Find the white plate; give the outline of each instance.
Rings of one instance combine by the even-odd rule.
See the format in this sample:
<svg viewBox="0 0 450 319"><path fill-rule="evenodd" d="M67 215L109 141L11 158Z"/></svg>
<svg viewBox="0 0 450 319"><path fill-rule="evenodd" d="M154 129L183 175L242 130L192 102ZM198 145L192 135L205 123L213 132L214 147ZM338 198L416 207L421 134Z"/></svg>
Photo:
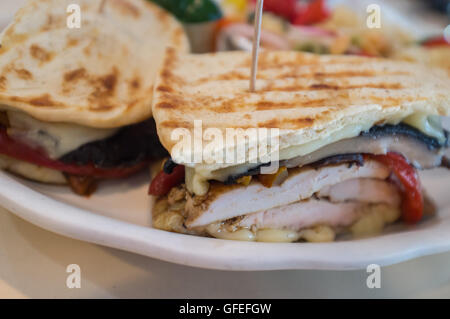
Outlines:
<svg viewBox="0 0 450 319"><path fill-rule="evenodd" d="M407 227L399 224L390 228L381 236L358 240L347 240L330 243L273 243L254 243L229 241L176 234L150 228L150 212L151 200L146 194L148 183L148 176L142 174L126 181L104 183L97 194L89 199L76 196L64 187L43 185L22 180L0 171L0 201L2 205L19 216L45 229L70 237L132 252L180 264L199 267L228 270L320 269L348 269L363 268L372 263L383 265L396 263L421 256L450 250L450 172L438 168L422 175L425 187L435 200L439 208L438 215L413 227Z"/></svg>
<svg viewBox="0 0 450 319"><path fill-rule="evenodd" d="M348 269L363 268L372 263L387 265L421 256L450 250L450 172L442 170L435 170L423 174L423 181L428 191L437 202L439 209L437 216L410 228L400 225L396 225L390 228L381 236L360 240L350 240L319 244L306 243L280 244L235 242L175 234L157 230L151 228L151 199L146 195L149 179L146 173L124 181L103 183L96 194L89 199L76 196L64 187L43 185L22 180L0 171L0 204L27 221L46 229L70 237L137 253L171 262L198 267L231 270L319 269ZM0 2L0 26L6 24L6 18L10 18L12 10L17 8L23 0L12 2Z"/></svg>

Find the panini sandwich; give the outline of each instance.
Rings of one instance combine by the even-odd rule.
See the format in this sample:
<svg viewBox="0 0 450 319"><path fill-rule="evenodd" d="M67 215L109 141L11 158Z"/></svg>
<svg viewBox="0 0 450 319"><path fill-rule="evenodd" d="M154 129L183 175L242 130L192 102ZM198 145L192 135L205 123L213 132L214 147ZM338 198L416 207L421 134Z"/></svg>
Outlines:
<svg viewBox="0 0 450 319"><path fill-rule="evenodd" d="M0 35L0 167L31 179L48 183L70 184L77 193L88 194L94 190L96 181L100 179L125 177L147 166L149 159L166 155L165 151L158 142L154 122L151 118L151 107L154 79L168 45L186 53L190 47L181 25L170 15L158 7L143 0L32 0L16 13L14 20ZM79 8L79 26L71 20L76 12L75 5ZM75 11L67 12L70 7Z"/></svg>
<svg viewBox="0 0 450 319"><path fill-rule="evenodd" d="M295 52L261 52L255 93L248 90L251 58L245 51L200 55L185 55L169 50L155 88L153 112L161 142L171 155L150 186L150 194L159 196L153 212L154 227L176 232L239 240L292 242L297 240L316 241L332 241L338 233L349 232L359 236L377 233L386 225L401 219L407 223L416 223L432 208L421 188L417 170L450 165L444 153L448 145L448 133L442 128L440 117L450 113L450 82L445 73L415 64L375 58L348 56L324 56ZM271 145L268 153L277 152L276 163L255 157L254 149L267 145L268 139L247 137L242 143L226 144L205 135L196 135L195 120L201 120L203 131L211 127L226 137L226 129L276 128L276 143ZM218 157L205 155L205 149L213 150L212 154L223 154L230 149L244 149L243 156L238 151L234 161L218 161ZM201 148L182 143L173 129L191 133L192 140L203 143ZM273 165L277 170L269 174L263 172L263 168Z"/></svg>

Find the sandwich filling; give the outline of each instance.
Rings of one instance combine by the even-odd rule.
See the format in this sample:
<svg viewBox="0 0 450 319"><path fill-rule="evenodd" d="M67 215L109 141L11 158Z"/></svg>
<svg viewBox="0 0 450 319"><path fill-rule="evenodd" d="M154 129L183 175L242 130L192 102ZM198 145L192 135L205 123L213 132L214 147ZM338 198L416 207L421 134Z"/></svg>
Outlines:
<svg viewBox="0 0 450 319"><path fill-rule="evenodd" d="M206 192L195 193L195 169L176 164L170 159L166 162L161 172L154 178L150 187L150 194L159 196L154 211L154 227L166 230L235 240L289 242L301 240L312 241L332 241L338 233L349 232L357 236L378 233L387 225L401 218L408 223L417 223L425 214L432 213L432 206L423 195L416 170L450 165L444 153L448 145L448 134L441 126L439 118L422 114L415 114L396 124L377 125L361 132L355 137L340 139L305 154L291 152L291 158L280 158L278 171L272 175L260 174L260 168L271 163L246 164L206 173Z"/></svg>
<svg viewBox="0 0 450 319"><path fill-rule="evenodd" d="M152 119L136 124L117 129L99 129L64 123L46 123L35 119L21 112L5 110L0 113L0 164L3 168L34 180L50 183L68 183L75 192L81 195L88 195L95 190L96 183L99 179L120 178L125 177L138 171L145 167L152 158L161 158L167 154L158 141L154 122Z"/></svg>

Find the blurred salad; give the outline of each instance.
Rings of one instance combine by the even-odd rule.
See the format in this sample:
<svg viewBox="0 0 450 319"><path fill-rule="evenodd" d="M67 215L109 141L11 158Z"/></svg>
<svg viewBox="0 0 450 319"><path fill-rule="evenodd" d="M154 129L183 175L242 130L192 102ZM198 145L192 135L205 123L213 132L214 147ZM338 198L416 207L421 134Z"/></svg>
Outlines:
<svg viewBox="0 0 450 319"><path fill-rule="evenodd" d="M263 49L276 50L295 50L323 54L350 54L377 57L386 57L424 63L433 66L450 69L450 45L441 35L417 41L406 32L395 26L384 23L381 29L367 29L365 12L356 13L352 8L340 6L330 9L326 0L265 0L262 21L261 45ZM149 0L159 5L172 13L184 24L191 42L193 52L201 52L235 50L251 50L252 45L254 13L256 0Z"/></svg>
<svg viewBox="0 0 450 319"><path fill-rule="evenodd" d="M391 56L397 47L405 45L412 41L407 34L395 28L387 30L381 29L368 29L365 24L365 18L359 16L349 8L342 6L331 10L327 5L327 1L323 0L300 1L294 0L265 0L262 27L261 46L266 49L291 50L306 51L321 54L353 54L369 56ZM250 49L253 32L253 24L255 0L222 0L225 17L221 22L216 35L216 50Z"/></svg>
<svg viewBox="0 0 450 319"><path fill-rule="evenodd" d="M394 58L405 60L413 62L420 62L430 66L442 68L447 70L450 76L450 43L442 36L435 37L431 37L420 41L415 45L403 48L395 53Z"/></svg>

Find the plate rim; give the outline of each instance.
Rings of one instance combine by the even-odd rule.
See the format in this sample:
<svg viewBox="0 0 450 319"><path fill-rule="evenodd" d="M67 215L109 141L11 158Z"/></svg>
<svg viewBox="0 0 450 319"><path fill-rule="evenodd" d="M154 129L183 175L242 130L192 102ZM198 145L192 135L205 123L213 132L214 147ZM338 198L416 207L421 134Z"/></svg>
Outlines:
<svg viewBox="0 0 450 319"><path fill-rule="evenodd" d="M23 184L5 172L0 171L0 202L7 210L37 226L58 234L75 239L135 253L164 261L192 267L220 270L247 271L302 269L329 270L342 270L363 269L373 263L383 266L391 265L424 256L450 251L450 225L450 219L443 219L439 225L418 230L407 229L399 233L394 233L363 239L326 243L262 243L231 241L173 233L133 224L108 217L59 201L43 194ZM406 233L417 231L422 236L415 236L406 243L398 238ZM354 255L349 259L348 251L353 251Z"/></svg>

